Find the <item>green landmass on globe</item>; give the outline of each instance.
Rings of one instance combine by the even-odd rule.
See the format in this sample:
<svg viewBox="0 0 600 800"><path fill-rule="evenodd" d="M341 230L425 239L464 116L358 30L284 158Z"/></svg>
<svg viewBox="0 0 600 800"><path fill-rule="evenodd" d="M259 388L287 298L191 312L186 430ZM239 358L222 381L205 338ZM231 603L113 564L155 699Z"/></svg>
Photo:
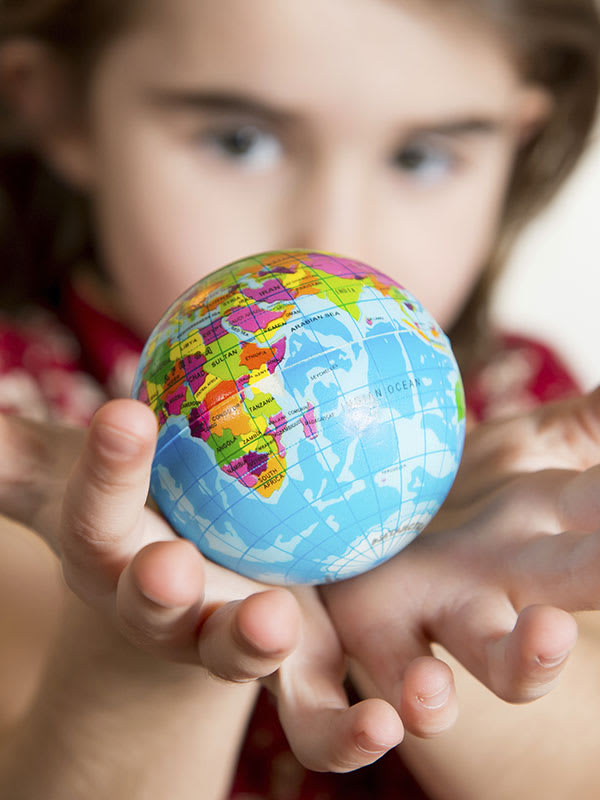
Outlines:
<svg viewBox="0 0 600 800"><path fill-rule="evenodd" d="M408 290L371 267L343 257L308 251L279 251L250 257L218 270L195 284L169 308L145 344L134 384L133 395L151 405L161 426L151 480L151 494L177 532L195 542L206 556L227 567L267 583L320 583L352 576L385 561L409 543L439 509L455 477L463 447L465 407L461 379L447 336Z"/></svg>

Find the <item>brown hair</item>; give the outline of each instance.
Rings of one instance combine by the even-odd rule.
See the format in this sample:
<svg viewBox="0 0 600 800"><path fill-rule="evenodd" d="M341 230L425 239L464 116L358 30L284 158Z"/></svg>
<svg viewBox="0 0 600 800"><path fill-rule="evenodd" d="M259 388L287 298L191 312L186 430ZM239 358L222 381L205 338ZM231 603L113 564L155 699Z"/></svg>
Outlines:
<svg viewBox="0 0 600 800"><path fill-rule="evenodd" d="M0 263L4 265L0 291L0 307L17 308L27 301L58 303L61 286L74 265L85 259L97 265L88 199L67 186L38 157L6 109L0 107ZM0 0L0 44L15 39L29 39L45 43L69 69L75 90L82 90L98 56L106 45L133 20L133 1L113 0Z"/></svg>
<svg viewBox="0 0 600 800"><path fill-rule="evenodd" d="M512 49L525 79L546 88L554 100L552 113L541 131L521 149L516 160L495 251L451 335L460 361L465 364L475 352L473 344L485 341L488 302L492 285L520 228L552 198L582 154L594 122L600 86L600 22L595 0L453 0L456 7L478 17L498 31ZM93 247L84 198L75 197L28 152L11 146L0 157L0 260L11 267L3 278L0 299L4 304L42 295L59 285L61 277ZM23 37L45 41L84 82L102 48L132 20L132 0L0 0L0 42Z"/></svg>
<svg viewBox="0 0 600 800"><path fill-rule="evenodd" d="M518 152L505 201L504 212L494 251L451 334L455 352L463 368L485 356L487 348L489 302L494 284L520 231L553 197L572 171L587 145L596 117L600 92L600 19L596 0L456 0L471 11L483 14L492 25L501 32L513 51L524 80L545 88L553 99L553 109L542 130Z"/></svg>

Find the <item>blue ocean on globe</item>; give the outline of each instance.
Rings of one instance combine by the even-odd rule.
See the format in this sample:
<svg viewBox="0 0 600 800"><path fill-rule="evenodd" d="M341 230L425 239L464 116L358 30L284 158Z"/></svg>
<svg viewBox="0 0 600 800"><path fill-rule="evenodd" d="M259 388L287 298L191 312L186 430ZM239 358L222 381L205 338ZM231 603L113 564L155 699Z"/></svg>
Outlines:
<svg viewBox="0 0 600 800"><path fill-rule="evenodd" d="M279 251L246 258L203 278L170 307L145 344L132 393L149 404L157 414L160 430L151 481L151 494L178 534L193 541L208 558L236 572L270 584L319 584L355 576L389 559L413 540L435 515L450 490L460 463L465 433L465 403L460 374L448 340L433 318L407 290L374 268L343 257L308 251Z"/></svg>

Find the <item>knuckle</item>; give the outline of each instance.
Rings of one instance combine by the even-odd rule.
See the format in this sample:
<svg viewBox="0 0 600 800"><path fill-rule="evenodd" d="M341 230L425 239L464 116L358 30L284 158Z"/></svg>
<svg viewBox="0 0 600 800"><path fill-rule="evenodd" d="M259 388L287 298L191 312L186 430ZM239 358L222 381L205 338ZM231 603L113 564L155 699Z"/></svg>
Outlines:
<svg viewBox="0 0 600 800"><path fill-rule="evenodd" d="M101 552L112 549L120 543L121 536L111 532L104 519L101 523L92 512L82 513L75 509L66 508L63 520L62 548L64 553L74 558L83 550L87 553L91 550Z"/></svg>
<svg viewBox="0 0 600 800"><path fill-rule="evenodd" d="M104 459L90 458L87 462L86 467L87 479L96 492L109 496L115 492L120 493L131 488L135 483L138 474L130 468L126 469L115 463L107 463Z"/></svg>

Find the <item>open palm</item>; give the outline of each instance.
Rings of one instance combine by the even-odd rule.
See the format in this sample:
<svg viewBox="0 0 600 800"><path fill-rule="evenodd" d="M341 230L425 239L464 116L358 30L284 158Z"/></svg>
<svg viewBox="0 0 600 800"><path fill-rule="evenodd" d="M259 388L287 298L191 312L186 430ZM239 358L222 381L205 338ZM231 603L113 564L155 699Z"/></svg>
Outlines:
<svg viewBox="0 0 600 800"><path fill-rule="evenodd" d="M399 711L407 728L423 724L427 709L431 735L449 727L456 715L456 701L449 666L431 656L431 642L438 642L496 695L511 702L526 702L547 693L555 683L576 640L576 624L569 612L600 608L600 589L597 581L600 559L600 467L594 466L600 459L600 391L591 395L549 406L518 418L481 425L467 436L465 455L454 486L441 511L422 535L393 559L369 573L322 589L323 597L346 652L353 661L354 676L364 692L388 699ZM430 690L424 694L414 679L429 674Z"/></svg>

